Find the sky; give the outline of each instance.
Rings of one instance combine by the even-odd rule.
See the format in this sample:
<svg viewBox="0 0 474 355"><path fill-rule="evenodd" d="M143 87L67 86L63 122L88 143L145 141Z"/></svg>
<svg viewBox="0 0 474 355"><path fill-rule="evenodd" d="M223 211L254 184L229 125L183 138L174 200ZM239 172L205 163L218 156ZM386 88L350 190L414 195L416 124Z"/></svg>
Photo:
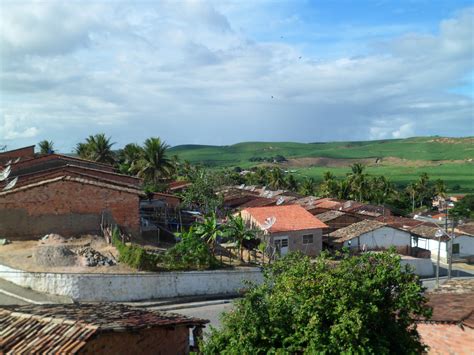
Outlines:
<svg viewBox="0 0 474 355"><path fill-rule="evenodd" d="M12 149L46 140L53 140L57 150L66 153L91 134L104 133L119 147L131 142L140 143L150 136L160 137L170 145L187 144L225 145L245 141L293 141L304 142L364 140L433 135L452 136L474 136L474 9L471 1L447 0L353 1L349 0L299 1L252 0L188 1L16 1L0 0L0 144Z"/></svg>

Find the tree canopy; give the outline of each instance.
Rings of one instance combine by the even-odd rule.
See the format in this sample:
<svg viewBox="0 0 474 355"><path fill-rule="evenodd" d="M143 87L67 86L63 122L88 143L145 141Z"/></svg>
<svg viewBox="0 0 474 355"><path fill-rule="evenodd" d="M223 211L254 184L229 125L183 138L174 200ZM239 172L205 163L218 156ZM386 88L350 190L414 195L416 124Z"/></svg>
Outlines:
<svg viewBox="0 0 474 355"><path fill-rule="evenodd" d="M222 329L211 328L210 336L203 346L203 352L207 354L228 354L325 353L329 354L348 353L373 353L377 354L394 353L420 353L424 348L416 329L415 318L431 316L418 277L401 266L399 256L390 252L378 253L368 253L358 257L345 256L336 266L322 256L315 262L300 254L291 254L276 262L265 270L264 281L261 286L251 286L243 299L235 303L235 309L225 314L222 319Z"/></svg>

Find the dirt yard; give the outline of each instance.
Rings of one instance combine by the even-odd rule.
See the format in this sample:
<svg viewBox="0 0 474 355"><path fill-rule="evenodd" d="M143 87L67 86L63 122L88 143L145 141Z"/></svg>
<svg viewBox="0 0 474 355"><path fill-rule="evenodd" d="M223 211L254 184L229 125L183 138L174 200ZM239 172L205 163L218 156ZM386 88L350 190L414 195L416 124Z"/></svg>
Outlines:
<svg viewBox="0 0 474 355"><path fill-rule="evenodd" d="M63 247L63 246L73 251L79 250L82 247L90 247L99 252L103 255L115 261L119 258L116 249L112 246L106 243L102 237L89 235L78 238L73 238L60 241L56 240L48 242L44 242L40 240L24 241L14 241L6 245L0 246L0 264L19 269L32 272L56 272L79 273L135 273L140 272L120 263L110 266L83 266L79 261L70 266L54 266L38 265L35 258L38 248L57 245Z"/></svg>

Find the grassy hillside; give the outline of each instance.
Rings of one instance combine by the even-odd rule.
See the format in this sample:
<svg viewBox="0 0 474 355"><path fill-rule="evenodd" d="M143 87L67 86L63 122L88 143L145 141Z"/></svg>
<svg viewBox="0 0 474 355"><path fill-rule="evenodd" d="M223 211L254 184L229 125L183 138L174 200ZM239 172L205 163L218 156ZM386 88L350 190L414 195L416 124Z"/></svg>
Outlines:
<svg viewBox="0 0 474 355"><path fill-rule="evenodd" d="M331 171L338 176L344 176L349 170L349 166L356 161L360 161L367 165L367 173L387 176L396 183L405 184L416 179L421 172L427 172L433 179L442 178L451 189L457 185L461 186L460 192L470 192L474 190L474 138L414 137L416 138L354 142L306 143L280 142L248 142L227 146L184 145L173 147L170 152L177 155L181 158L195 164L201 164L211 167L231 167L238 166L246 168L260 164L250 160L254 158L268 158L280 155L291 161L281 166L287 169L291 169L299 177L311 176L320 181L323 171Z"/></svg>
<svg viewBox="0 0 474 355"><path fill-rule="evenodd" d="M474 138L462 138L450 139L435 137L418 137L406 139L353 142L309 143L277 142L251 142L241 143L229 146L211 146L187 145L172 147L171 152L193 163L199 163L211 166L248 166L254 164L248 160L253 157L272 157L276 155L281 155L287 158L316 157L321 157L346 159L351 158L359 159L363 158L394 157L411 160L427 160L431 161L444 160L461 160L474 158Z"/></svg>

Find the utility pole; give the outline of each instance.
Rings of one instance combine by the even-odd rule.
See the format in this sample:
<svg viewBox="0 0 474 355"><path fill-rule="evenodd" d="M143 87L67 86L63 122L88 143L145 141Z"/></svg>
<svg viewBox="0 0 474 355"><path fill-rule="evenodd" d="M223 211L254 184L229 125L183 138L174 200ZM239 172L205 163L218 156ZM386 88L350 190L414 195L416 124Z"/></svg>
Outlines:
<svg viewBox="0 0 474 355"><path fill-rule="evenodd" d="M448 265L452 264L451 263L452 251L452 241L449 235L448 227L448 223L449 213L447 202L445 204L446 215L445 218L445 232L449 239L448 240L448 256L447 254L448 261ZM451 269L452 268L448 267L448 279L452 278L451 277Z"/></svg>

